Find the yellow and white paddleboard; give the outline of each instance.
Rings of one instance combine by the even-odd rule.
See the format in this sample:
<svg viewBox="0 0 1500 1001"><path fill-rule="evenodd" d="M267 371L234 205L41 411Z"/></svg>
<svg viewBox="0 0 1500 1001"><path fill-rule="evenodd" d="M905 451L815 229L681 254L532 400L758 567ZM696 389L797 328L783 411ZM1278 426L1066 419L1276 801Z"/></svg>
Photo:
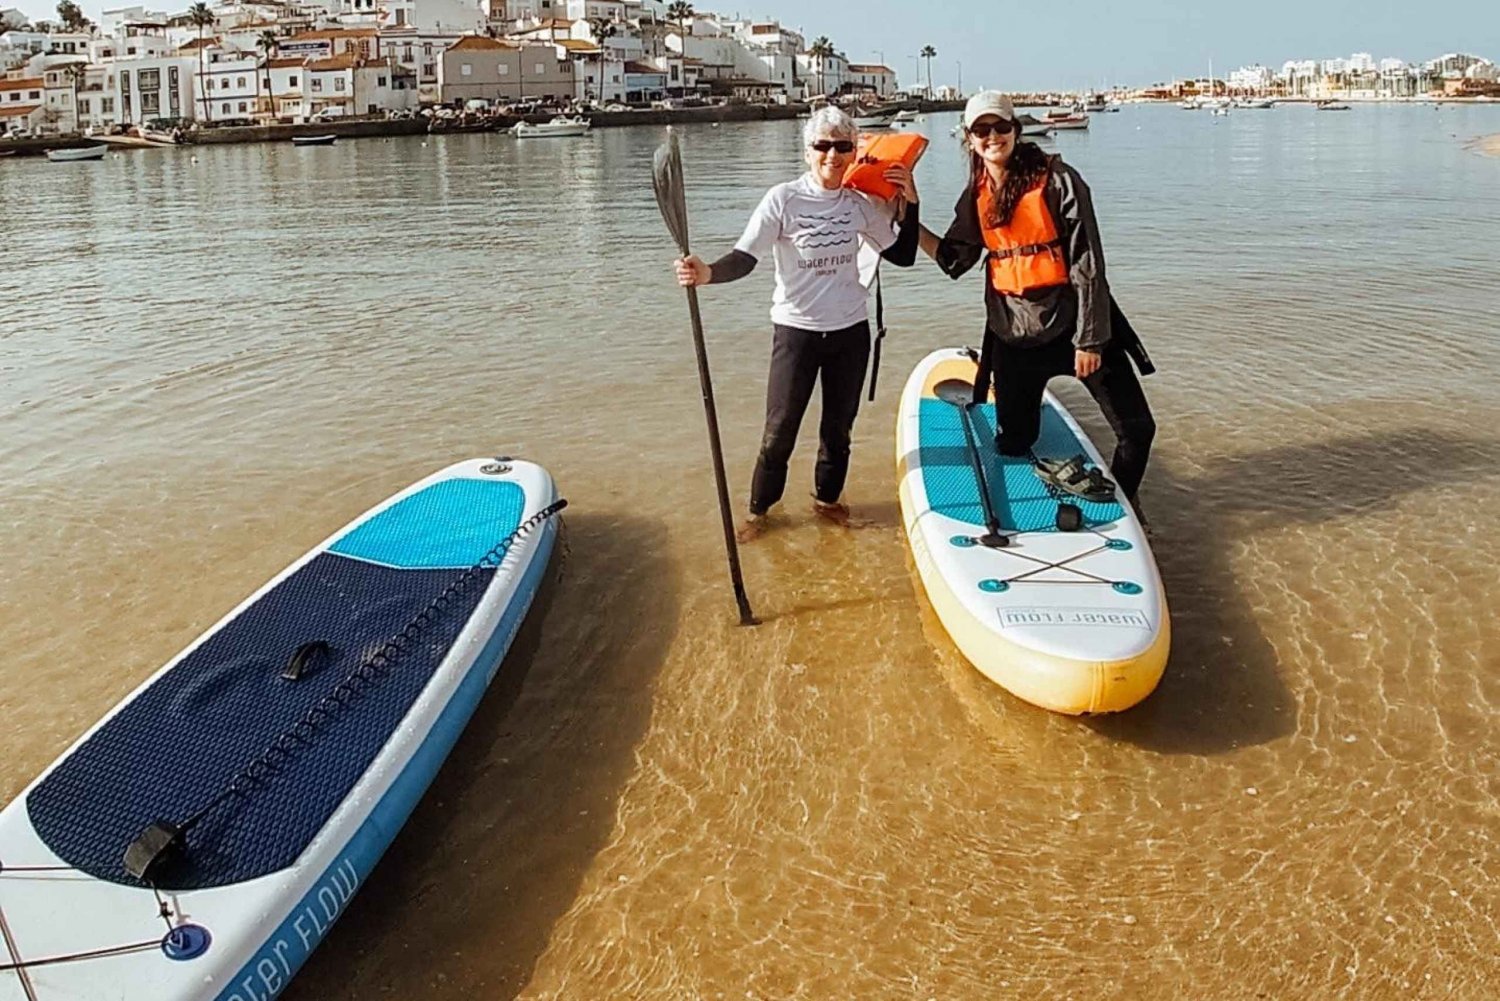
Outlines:
<svg viewBox="0 0 1500 1001"><path fill-rule="evenodd" d="M1164 671L1170 644L1169 614L1161 581L1146 535L1128 503L1087 501L1050 488L1038 477L1030 459L1001 456L994 447L995 409L993 402L967 408L952 401L955 387L972 386L978 364L966 350L943 348L919 363L903 390L896 433L899 491L904 523L922 584L943 626L965 657L987 676L1017 696L1043 708L1069 714L1120 712L1137 704L1155 689ZM1034 450L1038 457L1064 459L1080 454L1107 472L1103 458L1062 404L1049 392L1043 400L1042 432ZM991 501L988 512L981 498L981 480ZM991 514L999 531L989 530Z"/></svg>

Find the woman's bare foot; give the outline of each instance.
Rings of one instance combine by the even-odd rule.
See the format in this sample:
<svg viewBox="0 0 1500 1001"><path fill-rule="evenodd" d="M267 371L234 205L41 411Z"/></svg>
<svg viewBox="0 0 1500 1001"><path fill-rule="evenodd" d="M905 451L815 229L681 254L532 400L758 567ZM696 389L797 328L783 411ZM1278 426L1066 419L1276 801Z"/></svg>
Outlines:
<svg viewBox="0 0 1500 1001"><path fill-rule="evenodd" d="M748 544L760 538L768 529L767 515L751 515L742 523L736 532L736 540L742 544Z"/></svg>
<svg viewBox="0 0 1500 1001"><path fill-rule="evenodd" d="M820 501L815 498L813 502L814 513L821 518L840 527L851 527L852 516L848 506L840 502L828 503Z"/></svg>

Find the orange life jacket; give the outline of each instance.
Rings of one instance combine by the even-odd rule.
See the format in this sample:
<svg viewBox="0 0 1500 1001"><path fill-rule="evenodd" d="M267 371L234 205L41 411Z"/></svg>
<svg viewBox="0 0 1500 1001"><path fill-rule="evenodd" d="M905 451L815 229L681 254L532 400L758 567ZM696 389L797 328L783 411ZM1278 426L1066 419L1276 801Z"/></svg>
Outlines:
<svg viewBox="0 0 1500 1001"><path fill-rule="evenodd" d="M1050 165L1040 181L1020 198L1008 224L992 229L984 223L991 213L994 197L987 180L981 178L978 197L978 211L984 242L989 251L989 278L994 290L1003 295L1019 296L1031 290L1068 284L1069 278L1057 225L1045 200L1045 190L1051 174Z"/></svg>
<svg viewBox="0 0 1500 1001"><path fill-rule="evenodd" d="M897 164L913 169L928 145L928 138L914 133L891 133L879 135L864 133L859 136L856 158L844 175L843 185L885 199L897 197L898 189L883 177L885 170Z"/></svg>

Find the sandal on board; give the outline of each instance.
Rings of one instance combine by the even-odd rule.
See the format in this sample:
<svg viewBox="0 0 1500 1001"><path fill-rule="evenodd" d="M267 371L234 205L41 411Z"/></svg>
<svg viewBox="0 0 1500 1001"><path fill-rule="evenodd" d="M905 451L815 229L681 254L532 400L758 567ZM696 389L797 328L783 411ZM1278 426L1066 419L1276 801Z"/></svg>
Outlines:
<svg viewBox="0 0 1500 1001"><path fill-rule="evenodd" d="M1038 456L1034 458L1034 468L1039 479L1045 484L1063 492L1095 503L1110 503L1116 499L1116 486L1098 468L1086 465L1087 459L1082 454L1066 459L1047 458Z"/></svg>

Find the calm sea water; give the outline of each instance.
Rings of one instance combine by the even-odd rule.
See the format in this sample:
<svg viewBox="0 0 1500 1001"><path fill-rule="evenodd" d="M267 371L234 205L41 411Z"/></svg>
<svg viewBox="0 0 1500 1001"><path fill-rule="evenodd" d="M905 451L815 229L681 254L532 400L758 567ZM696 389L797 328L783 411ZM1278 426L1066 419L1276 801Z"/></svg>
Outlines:
<svg viewBox="0 0 1500 1001"><path fill-rule="evenodd" d="M1499 161L1462 148L1466 139L1500 131L1500 107L1245 110L1223 119L1164 107L1132 107L1052 143L1093 185L1114 287L1162 369L1146 384L1163 430L1144 491L1174 618L1174 654L1159 692L1130 714L1088 722L1051 716L1019 703L965 665L935 622L908 564L895 501L891 423L904 372L932 347L977 341L982 322L977 281L950 282L929 265L887 276L889 337L878 399L861 414L848 499L873 525L851 533L812 524L801 491L811 483L812 418L777 532L744 553L761 629L733 627L684 305L666 270L673 255L650 194L651 127L547 143L478 136L123 152L95 165L0 161L0 718L0 800L8 800L122 695L264 580L367 506L450 460L504 451L546 463L570 499L568 551L502 676L413 820L286 997L565 998L1491 998L1500 984L1500 571L1500 538L1487 524L1500 495ZM684 129L694 243L707 257L726 250L764 188L796 172L798 122ZM736 500L742 500L759 435L769 341L769 275L702 295ZM928 224L945 224L963 172L947 115L921 124L936 143L918 171ZM1066 394L1107 441L1086 396Z"/></svg>

